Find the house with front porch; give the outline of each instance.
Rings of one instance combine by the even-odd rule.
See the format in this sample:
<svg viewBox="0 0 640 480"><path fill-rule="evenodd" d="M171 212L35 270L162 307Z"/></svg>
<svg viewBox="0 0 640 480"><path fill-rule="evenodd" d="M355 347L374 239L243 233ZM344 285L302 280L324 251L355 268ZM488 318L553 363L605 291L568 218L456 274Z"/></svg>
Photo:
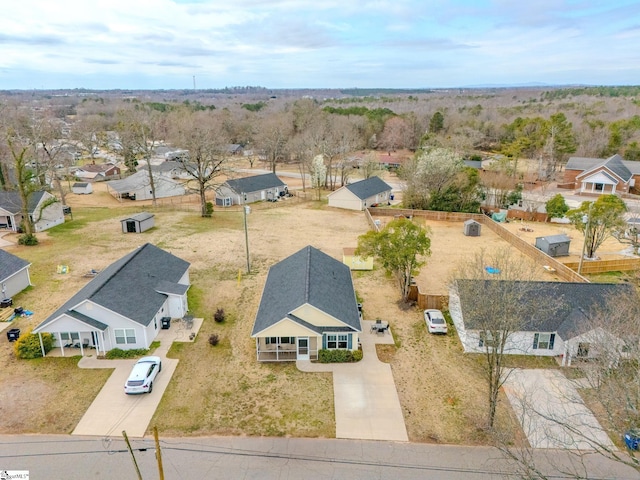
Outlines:
<svg viewBox="0 0 640 480"><path fill-rule="evenodd" d="M328 205L332 207L362 211L371 206L384 205L388 205L391 198L392 187L377 176L375 176L362 180L343 186L328 195Z"/></svg>
<svg viewBox="0 0 640 480"><path fill-rule="evenodd" d="M640 162L626 161L618 154L605 159L578 157L571 157L566 164L564 171L564 184L573 187L579 194L590 195L614 194L621 195L632 193L636 193L636 185L640 179Z"/></svg>
<svg viewBox="0 0 640 480"><path fill-rule="evenodd" d="M230 179L225 182L216 189L216 205L223 206L242 205L260 201L276 200L288 193L288 187L275 173L268 173L267 174L257 175L234 179Z"/></svg>
<svg viewBox="0 0 640 480"><path fill-rule="evenodd" d="M251 337L255 339L258 361L280 361L317 360L319 349L340 349L357 350L359 346L359 335L362 330L356 297L350 270L348 266L313 247L308 246L270 267L254 323Z"/></svg>
<svg viewBox="0 0 640 480"><path fill-rule="evenodd" d="M61 202L57 201L55 196L45 191L37 191L29 194L27 202L27 208L29 217L33 225L35 232L40 232L48 229L54 226L64 223L64 214ZM0 228L5 228L15 232L22 228L23 221L22 202L19 192L15 191L0 191Z"/></svg>
<svg viewBox="0 0 640 480"><path fill-rule="evenodd" d="M619 342L607 329L607 318L602 318L612 298L629 296L633 294L633 287L628 284L617 284L548 282L529 282L522 290L528 292L531 302L542 306L529 318L522 318L515 330L508 333L504 349L505 354L558 357L562 366L569 366L575 358L585 360L598 357L603 346ZM478 291L495 292L499 291L488 284L486 288L478 288L477 282L514 282L506 280L489 280L457 279L451 289L449 300L449 310L465 353L483 353L492 340L492 331L486 330L486 324L482 318L476 318L477 312L473 307ZM507 289L515 291L521 290L511 286ZM553 305L553 308L545 308L544 305Z"/></svg>
<svg viewBox="0 0 640 480"><path fill-rule="evenodd" d="M90 349L95 349L101 355L114 348L128 349L148 348L159 332L163 317L182 318L188 311L187 294L190 285L189 272L189 263L151 244L147 243L108 266L72 297L33 330L34 334L51 333L55 340L54 347L60 348L63 355L77 355L78 348L82 356Z"/></svg>

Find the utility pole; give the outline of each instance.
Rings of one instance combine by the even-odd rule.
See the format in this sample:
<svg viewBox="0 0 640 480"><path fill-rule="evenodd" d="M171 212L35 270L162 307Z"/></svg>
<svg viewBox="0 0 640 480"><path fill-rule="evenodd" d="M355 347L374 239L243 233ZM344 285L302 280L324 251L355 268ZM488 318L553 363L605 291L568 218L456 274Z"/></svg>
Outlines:
<svg viewBox="0 0 640 480"><path fill-rule="evenodd" d="M589 232L590 228L591 216L591 209L593 205L593 201L589 205L588 212L586 216L586 222L584 234L584 240L580 259L578 269L578 275L581 275L584 258L586 247Z"/></svg>
<svg viewBox="0 0 640 480"><path fill-rule="evenodd" d="M249 243L248 240L247 215L250 213L250 207L246 205L243 205L244 219L245 240L246 246L246 255L247 269L247 273L250 274L251 273L250 266Z"/></svg>
<svg viewBox="0 0 640 480"><path fill-rule="evenodd" d="M154 434L155 443L156 449L156 458L158 463L159 479L160 480L164 480L164 475L163 468L161 451L158 433L157 426L154 426L153 430Z"/></svg>
<svg viewBox="0 0 640 480"><path fill-rule="evenodd" d="M143 480L141 474L141 473L134 455L133 451L126 433L123 429L122 434L123 436L128 449L132 457L133 462L138 478L138 480Z"/></svg>

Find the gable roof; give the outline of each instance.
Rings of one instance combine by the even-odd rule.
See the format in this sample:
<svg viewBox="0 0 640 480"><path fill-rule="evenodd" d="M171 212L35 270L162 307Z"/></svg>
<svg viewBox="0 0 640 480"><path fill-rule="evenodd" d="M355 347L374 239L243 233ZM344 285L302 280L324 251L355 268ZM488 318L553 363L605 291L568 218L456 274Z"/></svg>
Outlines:
<svg viewBox="0 0 640 480"><path fill-rule="evenodd" d="M27 261L1 249L0 250L0 282L12 276L30 265L30 262Z"/></svg>
<svg viewBox="0 0 640 480"><path fill-rule="evenodd" d="M627 182L632 176L632 172L628 169L621 156L616 154L609 158L593 165L589 168L584 170L578 177L584 176L601 168L606 168L624 181Z"/></svg>
<svg viewBox="0 0 640 480"><path fill-rule="evenodd" d="M621 156L616 154L607 159L583 157L571 157L568 161L565 167L565 170L572 170L589 171L599 166L606 165L608 161L612 161L611 166L608 166L614 173L624 179L620 174L625 173L623 169L618 174L617 170L620 163L632 175L640 175L640 162L623 160Z"/></svg>
<svg viewBox="0 0 640 480"><path fill-rule="evenodd" d="M76 182L71 186L73 187L84 188L88 186L89 184L85 182Z"/></svg>
<svg viewBox="0 0 640 480"><path fill-rule="evenodd" d="M13 214L20 214L22 203L19 192L15 191L0 191L0 208L1 208ZM29 213L33 213L43 197L48 192L42 191L37 191L30 194L28 198L28 209Z"/></svg>
<svg viewBox="0 0 640 480"><path fill-rule="evenodd" d="M86 172L99 173L104 173L114 168L117 168L117 165L110 163L105 163L103 164L87 164L80 167L78 169Z"/></svg>
<svg viewBox="0 0 640 480"><path fill-rule="evenodd" d="M121 222L132 221L137 221L141 222L153 217L156 215L146 212L142 212L127 218L121 220Z"/></svg>
<svg viewBox="0 0 640 480"><path fill-rule="evenodd" d="M350 269L346 265L313 247L308 246L272 266L269 271L254 324L252 335L259 333L286 317L315 331L328 331L329 328L318 328L289 313L305 304L309 304L345 323L345 331L361 331L361 327Z"/></svg>
<svg viewBox="0 0 640 480"><path fill-rule="evenodd" d="M284 187L285 185L273 172L261 175L228 180L224 183L235 192L239 194L242 193L250 193L264 190L269 188L280 187Z"/></svg>
<svg viewBox="0 0 640 480"><path fill-rule="evenodd" d="M360 199L363 200L380 193L392 190L392 187L387 184L377 176L374 176L367 179L363 180L347 185L346 188Z"/></svg>
<svg viewBox="0 0 640 480"><path fill-rule="evenodd" d="M140 170L123 179L113 180L106 182L109 188L118 193L128 193L149 185L149 172ZM171 179L158 174L153 174L155 172L155 168L152 172L154 180L154 184L158 187L162 183L170 185L180 185L179 183Z"/></svg>
<svg viewBox="0 0 640 480"><path fill-rule="evenodd" d="M78 313L72 309L82 302L88 300L143 325L148 325L166 300L167 295L159 292L157 287L166 287L166 282L177 283L188 269L189 263L149 243L148 242L107 267L37 327L34 331L37 332L63 314L68 314L77 318Z"/></svg>
<svg viewBox="0 0 640 480"><path fill-rule="evenodd" d="M497 282L526 283L530 285L531 301L541 305L547 303L560 302L557 309L546 309L542 308L537 311L534 318L524 318L520 327L520 331L549 332L556 332L565 340L593 328L589 323L594 313L605 308L608 299L616 295L633 293L633 287L627 284L575 283L553 282L516 282L500 280L481 280L459 279L456 281L465 327L472 330L480 328L481 323L469 311L465 311L465 306L474 302L474 293L479 291L473 283L482 282ZM487 286L486 291L491 292L491 287Z"/></svg>

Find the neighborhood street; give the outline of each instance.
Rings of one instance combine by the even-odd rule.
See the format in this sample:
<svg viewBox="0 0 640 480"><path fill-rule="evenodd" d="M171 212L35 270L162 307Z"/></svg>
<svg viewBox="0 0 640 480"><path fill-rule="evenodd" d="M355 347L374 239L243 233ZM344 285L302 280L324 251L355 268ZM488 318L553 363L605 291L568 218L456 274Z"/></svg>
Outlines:
<svg viewBox="0 0 640 480"><path fill-rule="evenodd" d="M393 442L325 439L272 438L268 437L196 437L192 438L160 438L161 454L165 479L226 479L257 478L266 480L275 479L308 479L399 480L421 478L486 480L500 478L521 478L498 450L490 447L470 447ZM85 479L135 478L136 474L131 456L121 436L103 437L54 436L49 435L0 436L0 470L28 470L32 479L48 478ZM637 472L593 455L587 455L581 459L589 474L580 478L629 480L640 478ZM142 479L158 478L158 469L153 438L130 440ZM538 450L535 457L541 470L551 475L556 472L551 465L570 465L566 452ZM573 478L568 476L555 474L554 479Z"/></svg>

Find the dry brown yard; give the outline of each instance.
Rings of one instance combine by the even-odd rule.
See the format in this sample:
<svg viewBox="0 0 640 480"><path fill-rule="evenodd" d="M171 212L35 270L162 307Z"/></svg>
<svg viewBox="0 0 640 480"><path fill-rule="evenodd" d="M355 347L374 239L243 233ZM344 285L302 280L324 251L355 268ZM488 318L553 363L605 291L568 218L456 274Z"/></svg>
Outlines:
<svg viewBox="0 0 640 480"><path fill-rule="evenodd" d="M122 204L100 193L89 196L70 196L76 220L47 234L40 234L41 246L32 248L14 246L8 250L33 262L32 277L35 287L16 299L36 315L18 320L15 325L24 330L40 322L89 280L81 275L92 268L100 269L145 242L152 242L192 263L192 308L206 319L196 343L175 345L170 354L182 359L152 423L169 435L235 434L333 437L335 431L331 377L327 374L302 374L293 365L259 364L255 359L255 346L249 336L268 266L310 243L340 260L343 246L356 246L358 237L369 228L362 213L335 210L310 201L255 205L248 219L252 274L245 276L245 247L240 211L216 211L212 219L203 219L183 205L155 209L156 228L139 235L121 233L119 220L143 208ZM388 352L411 441L454 443L483 443L484 385L476 358L463 355L455 333L443 338L427 335L420 311L400 305L394 283L380 271L354 273L357 292L364 300L365 318L383 318L389 321L397 340L398 350ZM33 362L15 360L6 341L0 344L0 356L7 367L0 370L0 407L12 413L0 416L0 432L70 432L103 383L106 373L75 369L60 359L49 358ZM448 251L446 245L460 245L461 225L431 225L434 247L424 272L448 272L456 250ZM230 319L221 326L212 321L213 313L219 306L226 310ZM512 427L515 423L508 406L503 407L499 421ZM223 342L214 349L206 342L210 333L220 333ZM53 364L64 373L64 383L51 375ZM57 264L69 265L70 273L63 275L55 273ZM89 202L101 202L109 207L88 207ZM9 405L26 405L30 408L14 409ZM483 242L490 237L483 232Z"/></svg>

